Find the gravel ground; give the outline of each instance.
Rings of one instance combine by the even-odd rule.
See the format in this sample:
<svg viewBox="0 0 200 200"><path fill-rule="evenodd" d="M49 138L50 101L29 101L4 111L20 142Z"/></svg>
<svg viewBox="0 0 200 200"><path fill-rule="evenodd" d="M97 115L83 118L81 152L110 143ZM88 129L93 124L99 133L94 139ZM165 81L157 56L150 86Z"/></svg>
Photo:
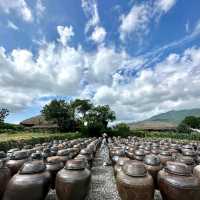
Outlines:
<svg viewBox="0 0 200 200"><path fill-rule="evenodd" d="M91 187L88 195L85 200L120 200L120 198L117 189L115 180L112 166L106 166L102 165L106 162L108 163L110 162L109 157L109 152L107 145L106 146L104 142L102 142L101 146L97 151L95 158L93 162L93 166L91 170L92 174ZM51 190L45 200L56 200L56 197L55 190ZM162 200L160 193L158 190L156 190L154 200Z"/></svg>
<svg viewBox="0 0 200 200"><path fill-rule="evenodd" d="M93 162L92 173L92 177L91 188L88 197L87 196L86 200L120 200L117 189L114 177L113 170L112 166L103 166L103 163L108 162L109 162L109 155L107 146L102 142L101 146L98 151L97 150L96 156Z"/></svg>

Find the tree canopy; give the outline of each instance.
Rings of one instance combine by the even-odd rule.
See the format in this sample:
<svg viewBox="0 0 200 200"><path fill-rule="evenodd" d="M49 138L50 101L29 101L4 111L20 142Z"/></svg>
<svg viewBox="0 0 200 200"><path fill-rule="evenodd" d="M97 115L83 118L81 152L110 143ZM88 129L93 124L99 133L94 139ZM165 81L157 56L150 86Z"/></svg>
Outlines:
<svg viewBox="0 0 200 200"><path fill-rule="evenodd" d="M5 119L9 114L9 110L5 108L0 108L0 124L3 124Z"/></svg>
<svg viewBox="0 0 200 200"><path fill-rule="evenodd" d="M52 100L49 104L45 105L41 112L45 116L46 120L52 121L53 122L57 124L59 130L63 132L66 131L81 131L89 135L98 135L102 133L108 129L108 123L116 119L115 114L110 108L108 105L99 105L95 106L88 100L76 99L76 100L69 102L68 102L64 100Z"/></svg>

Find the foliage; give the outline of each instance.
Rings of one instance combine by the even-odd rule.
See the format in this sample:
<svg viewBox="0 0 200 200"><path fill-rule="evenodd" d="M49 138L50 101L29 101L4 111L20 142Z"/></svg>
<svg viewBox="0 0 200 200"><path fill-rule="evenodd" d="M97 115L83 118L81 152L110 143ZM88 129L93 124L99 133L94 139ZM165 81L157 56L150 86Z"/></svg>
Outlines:
<svg viewBox="0 0 200 200"><path fill-rule="evenodd" d="M57 124L58 128L61 132L68 131L70 131L72 127L73 120L72 115L73 115L73 111L71 108L70 104L69 104L63 100L53 100L47 105L45 105L41 112L45 116L46 120L52 121L53 122Z"/></svg>
<svg viewBox="0 0 200 200"><path fill-rule="evenodd" d="M0 133L4 133L8 132L11 133L15 133L20 131L24 131L24 127L20 125L5 123L1 125Z"/></svg>
<svg viewBox="0 0 200 200"><path fill-rule="evenodd" d="M5 108L1 108L0 111L0 125L2 125L3 124L5 119L9 114L9 110Z"/></svg>
<svg viewBox="0 0 200 200"><path fill-rule="evenodd" d="M199 129L200 127L200 117L192 116L186 116L188 117L184 117L186 118L179 124L178 129L179 132L189 133L191 132L190 128L197 129Z"/></svg>
<svg viewBox="0 0 200 200"><path fill-rule="evenodd" d="M118 124L112 128L112 135L114 136L118 136L125 137L129 135L131 135L131 131L129 127L126 123L120 123Z"/></svg>
<svg viewBox="0 0 200 200"><path fill-rule="evenodd" d="M108 123L114 120L115 120L115 114L110 108L108 105L99 106L95 106L89 101L91 100L85 100L77 99L69 103L63 100L52 100L49 104L44 106L43 110L41 111L47 120L52 121L57 124L59 129L61 132L66 131L82 131L84 134L89 135L98 135L108 130Z"/></svg>
<svg viewBox="0 0 200 200"><path fill-rule="evenodd" d="M82 132L86 133L90 136L93 136L102 134L103 132L107 132L108 128L108 123L113 121L116 117L115 118L115 113L112 111L108 105L103 105L105 106L100 106L92 107L86 114L83 119Z"/></svg>

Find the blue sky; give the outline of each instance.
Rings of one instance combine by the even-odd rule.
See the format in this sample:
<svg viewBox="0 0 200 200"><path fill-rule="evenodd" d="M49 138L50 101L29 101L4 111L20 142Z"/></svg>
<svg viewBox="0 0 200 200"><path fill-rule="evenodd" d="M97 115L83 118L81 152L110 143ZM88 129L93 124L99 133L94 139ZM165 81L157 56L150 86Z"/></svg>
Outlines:
<svg viewBox="0 0 200 200"><path fill-rule="evenodd" d="M174 109L193 108L200 106L200 14L200 2L196 0L187 1L181 0L129 0L125 1L117 0L70 0L64 1L50 0L0 0L0 107L6 107L12 112L7 119L8 122L17 123L26 118L39 114L42 107L52 99L57 98L63 98L69 100L75 98L89 98L96 104L109 104L116 113L118 121L137 121L151 116L158 113Z"/></svg>

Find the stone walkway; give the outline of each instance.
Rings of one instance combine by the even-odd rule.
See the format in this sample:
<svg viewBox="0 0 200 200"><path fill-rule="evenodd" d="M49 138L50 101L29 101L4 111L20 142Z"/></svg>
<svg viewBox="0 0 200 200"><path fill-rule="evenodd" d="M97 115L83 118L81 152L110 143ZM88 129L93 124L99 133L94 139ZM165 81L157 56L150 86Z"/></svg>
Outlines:
<svg viewBox="0 0 200 200"><path fill-rule="evenodd" d="M109 152L107 145L104 144L104 142L102 142L101 146L97 151L96 156L93 162L92 172L92 176L91 187L88 197L87 196L86 200L120 200L117 189L114 176L113 170L112 166L103 166L104 161L105 162L109 162Z"/></svg>

